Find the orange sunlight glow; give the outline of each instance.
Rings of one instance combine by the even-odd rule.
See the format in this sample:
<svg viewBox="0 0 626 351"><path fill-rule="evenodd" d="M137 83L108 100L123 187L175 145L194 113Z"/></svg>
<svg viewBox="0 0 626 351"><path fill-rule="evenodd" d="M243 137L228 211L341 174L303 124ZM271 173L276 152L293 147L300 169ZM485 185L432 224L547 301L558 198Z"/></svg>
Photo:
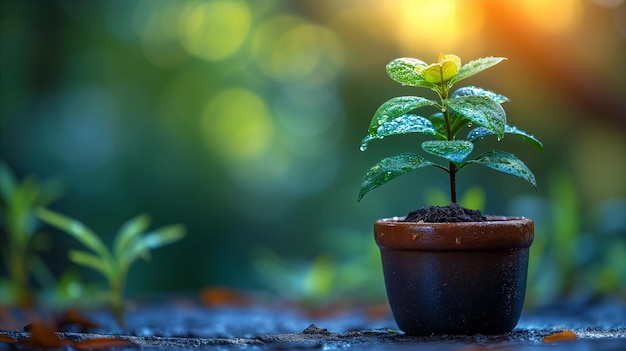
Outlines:
<svg viewBox="0 0 626 351"><path fill-rule="evenodd" d="M406 0L402 1L388 1L376 3L380 10L375 12L388 14L389 18L397 17L396 28L389 28L402 50L409 52L413 51L417 47L428 50L452 50L460 45L464 41L480 32L484 23L484 15L482 4L477 1L438 0Z"/></svg>
<svg viewBox="0 0 626 351"><path fill-rule="evenodd" d="M516 5L526 17L531 25L545 32L552 34L565 34L576 28L581 21L583 16L583 5L581 0L553 0L549 1L541 0L519 0Z"/></svg>

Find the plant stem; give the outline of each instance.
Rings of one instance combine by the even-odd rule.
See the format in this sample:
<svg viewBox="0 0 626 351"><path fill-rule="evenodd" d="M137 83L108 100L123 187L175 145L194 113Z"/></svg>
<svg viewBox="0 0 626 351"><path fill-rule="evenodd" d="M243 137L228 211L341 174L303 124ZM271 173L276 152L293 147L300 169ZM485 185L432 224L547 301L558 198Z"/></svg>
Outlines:
<svg viewBox="0 0 626 351"><path fill-rule="evenodd" d="M450 169L449 170L450 182L451 196L451 200L452 204L457 202L456 195L456 173L458 170L456 166L453 162L450 161L449 164Z"/></svg>
<svg viewBox="0 0 626 351"><path fill-rule="evenodd" d="M117 277L112 277L110 284L111 291L110 292L110 298L111 306L116 320L121 327L125 326L124 309L124 300L123 296L124 288L125 274L121 274Z"/></svg>
<svg viewBox="0 0 626 351"><path fill-rule="evenodd" d="M454 138L452 131L449 108L445 101L448 96L448 91L443 82L442 84L440 97L446 130L447 141L452 141ZM450 179L450 194L452 203L457 203L456 194L456 174L458 170L455 164L450 160L448 172Z"/></svg>

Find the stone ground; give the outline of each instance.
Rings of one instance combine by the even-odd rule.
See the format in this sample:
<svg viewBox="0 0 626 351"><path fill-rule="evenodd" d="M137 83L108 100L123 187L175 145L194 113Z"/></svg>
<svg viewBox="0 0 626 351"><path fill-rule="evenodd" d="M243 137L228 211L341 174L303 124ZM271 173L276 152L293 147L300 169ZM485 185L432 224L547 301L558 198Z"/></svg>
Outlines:
<svg viewBox="0 0 626 351"><path fill-rule="evenodd" d="M456 350L468 351L487 350L513 350L626 351L626 300L615 299L589 303L571 303L524 312L516 329L505 335L444 336L412 337L399 332L391 316L384 310L362 307L338 307L317 315L300 309L273 304L226 305L210 307L193 299L176 299L165 302L137 303L127 314L127 325L123 328L118 326L109 312L105 310L79 311L86 317L99 325L84 331L70 328L57 334L60 338L74 341L110 337L130 341L134 346L119 348L115 350L353 350L421 350L425 351ZM27 318L22 310L5 308L0 323L0 335L20 341L31 335L16 325ZM544 337L562 331L573 331L577 339L545 343ZM0 341L0 350L27 350L24 345ZM60 350L76 350L73 346L64 345Z"/></svg>

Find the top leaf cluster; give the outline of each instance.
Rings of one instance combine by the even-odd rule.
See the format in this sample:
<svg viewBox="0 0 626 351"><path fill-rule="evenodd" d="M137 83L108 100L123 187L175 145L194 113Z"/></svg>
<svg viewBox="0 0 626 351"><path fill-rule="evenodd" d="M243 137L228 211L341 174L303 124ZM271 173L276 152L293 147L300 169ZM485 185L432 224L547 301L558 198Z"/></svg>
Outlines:
<svg viewBox="0 0 626 351"><path fill-rule="evenodd" d="M383 103L376 111L369 126L367 134L362 140L361 150L365 151L370 141L393 135L412 133L431 135L435 139L422 142L422 150L429 154L448 160L448 165L442 165L415 154L405 153L385 158L369 170L363 179L359 195L359 201L368 192L405 173L427 166L433 166L450 173L452 188L452 202L455 202L455 174L464 167L472 163L480 164L499 171L521 177L536 187L535 177L525 164L514 155L504 151L495 150L486 152L473 159L468 159L474 147L474 142L494 134L499 141L506 134L516 134L542 150L543 146L539 140L529 133L507 124L505 112L501 104L510 100L507 97L475 86L464 86L452 92L452 85L496 65L507 59L499 57L490 57L480 58L463 65L459 56L440 54L438 61L430 65L418 59L412 58L400 58L392 60L386 67L389 77L402 85L427 88L438 94L439 101L417 96L402 96L393 98ZM435 107L440 111L426 117L411 112L417 109L428 106ZM461 130L468 126L473 127L464 139L457 136Z"/></svg>

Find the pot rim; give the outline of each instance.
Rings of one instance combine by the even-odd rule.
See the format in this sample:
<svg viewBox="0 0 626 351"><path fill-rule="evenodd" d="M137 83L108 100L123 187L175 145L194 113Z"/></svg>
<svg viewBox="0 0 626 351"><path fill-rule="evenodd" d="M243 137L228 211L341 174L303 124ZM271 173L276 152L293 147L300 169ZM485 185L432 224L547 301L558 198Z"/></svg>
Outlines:
<svg viewBox="0 0 626 351"><path fill-rule="evenodd" d="M381 249L403 250L447 251L452 250L483 250L521 248L529 248L534 238L534 224L532 219L523 217L487 216L488 221L482 222L458 222L436 223L414 222L402 222L403 217L384 218L376 221L374 225L375 238L376 242Z"/></svg>

